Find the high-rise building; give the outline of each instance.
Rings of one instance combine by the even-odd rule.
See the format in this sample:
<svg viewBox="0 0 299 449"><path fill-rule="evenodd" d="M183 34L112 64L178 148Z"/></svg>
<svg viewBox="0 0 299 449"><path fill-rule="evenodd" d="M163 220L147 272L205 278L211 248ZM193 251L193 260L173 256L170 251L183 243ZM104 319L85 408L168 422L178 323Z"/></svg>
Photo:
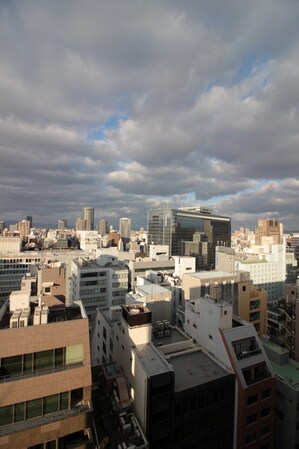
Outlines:
<svg viewBox="0 0 299 449"><path fill-rule="evenodd" d="M268 237L272 238L272 243L275 244L279 244L281 243L282 235L282 227L281 223L276 220L266 219L260 219L258 222L257 228L255 230L255 242L258 246L263 244L263 237Z"/></svg>
<svg viewBox="0 0 299 449"><path fill-rule="evenodd" d="M28 220L22 220L18 222L18 230L20 234L20 236L23 240L29 235L30 231L30 221Z"/></svg>
<svg viewBox="0 0 299 449"><path fill-rule="evenodd" d="M61 219L59 220L58 221L58 229L61 230L67 229L68 223L67 225L67 220L65 219Z"/></svg>
<svg viewBox="0 0 299 449"><path fill-rule="evenodd" d="M131 219L129 218L120 218L119 223L119 228L120 238L123 239L130 239L131 231Z"/></svg>
<svg viewBox="0 0 299 449"><path fill-rule="evenodd" d="M0 234L2 235L4 230L6 226L5 227L5 222L2 220L0 220Z"/></svg>
<svg viewBox="0 0 299 449"><path fill-rule="evenodd" d="M83 210L83 220L85 220L85 230L93 230L94 228L94 208L90 207L84 207Z"/></svg>
<svg viewBox="0 0 299 449"><path fill-rule="evenodd" d="M152 209L148 211L148 243L158 245L169 245L171 255L181 255L196 256L197 260L197 269L202 268L210 269L215 267L215 247L219 245L231 247L231 218L217 215L208 210L200 208L184 208L176 209L166 208L162 209Z"/></svg>
<svg viewBox="0 0 299 449"><path fill-rule="evenodd" d="M107 234L107 220L103 219L99 220L98 226L98 230L102 237L103 236Z"/></svg>
<svg viewBox="0 0 299 449"><path fill-rule="evenodd" d="M26 220L30 222L30 227L31 229L33 225L33 221L32 216L28 216L27 215Z"/></svg>

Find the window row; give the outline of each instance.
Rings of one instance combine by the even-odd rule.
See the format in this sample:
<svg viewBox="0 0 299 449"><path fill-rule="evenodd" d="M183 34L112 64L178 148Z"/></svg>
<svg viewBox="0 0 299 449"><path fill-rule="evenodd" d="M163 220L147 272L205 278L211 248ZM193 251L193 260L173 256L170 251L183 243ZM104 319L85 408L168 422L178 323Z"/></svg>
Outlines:
<svg viewBox="0 0 299 449"><path fill-rule="evenodd" d="M249 406L257 403L258 401L258 394L256 394L249 396L247 399L247 406ZM268 389L263 390L261 394L261 399L264 400L271 397L271 388L266 388Z"/></svg>
<svg viewBox="0 0 299 449"><path fill-rule="evenodd" d="M37 374L43 371L64 369L62 367L83 363L84 357L83 344L78 344L69 346L31 353L1 358L0 361L0 380L8 377L24 375L29 375L33 373Z"/></svg>
<svg viewBox="0 0 299 449"><path fill-rule="evenodd" d="M42 416L62 410L68 409L70 406L70 395L68 391L63 393L57 394L49 396L15 404L0 408L0 426L21 422L30 419Z"/></svg>

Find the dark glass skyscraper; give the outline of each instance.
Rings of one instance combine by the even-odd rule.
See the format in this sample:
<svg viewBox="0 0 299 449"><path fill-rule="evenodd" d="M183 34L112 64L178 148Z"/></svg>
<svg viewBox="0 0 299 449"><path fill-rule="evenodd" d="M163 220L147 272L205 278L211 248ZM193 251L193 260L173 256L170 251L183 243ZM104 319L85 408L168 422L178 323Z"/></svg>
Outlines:
<svg viewBox="0 0 299 449"><path fill-rule="evenodd" d="M171 255L189 255L196 256L197 260L197 268L209 269L213 269L215 265L215 247L218 245L231 247L231 219L227 217L216 215L207 209L191 208L184 208L176 209L166 208L160 209L152 209L148 211L148 244L162 244L169 245Z"/></svg>

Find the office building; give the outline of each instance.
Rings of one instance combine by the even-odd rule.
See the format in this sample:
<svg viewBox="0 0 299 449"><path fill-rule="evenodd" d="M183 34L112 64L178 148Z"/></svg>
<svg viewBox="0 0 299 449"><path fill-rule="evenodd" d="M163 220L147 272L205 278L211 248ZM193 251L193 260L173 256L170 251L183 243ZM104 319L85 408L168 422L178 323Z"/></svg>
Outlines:
<svg viewBox="0 0 299 449"><path fill-rule="evenodd" d="M94 229L94 208L90 207L84 207L83 210L83 219L85 222L85 230L89 230L89 231Z"/></svg>
<svg viewBox="0 0 299 449"><path fill-rule="evenodd" d="M21 301L14 312L8 309L1 312L0 331L1 341L6 343L0 346L0 447L4 449L29 449L80 447L95 447L92 429L91 382L88 320L80 301L70 307L34 305L29 302L31 296L28 292L26 308Z"/></svg>
<svg viewBox="0 0 299 449"><path fill-rule="evenodd" d="M27 216L26 218L27 222L28 220L30 224L30 228L34 227L33 226L33 221L32 216Z"/></svg>
<svg viewBox="0 0 299 449"><path fill-rule="evenodd" d="M121 239L125 238L126 239L130 239L131 233L131 219L129 218L120 218L119 223L119 231Z"/></svg>
<svg viewBox="0 0 299 449"><path fill-rule="evenodd" d="M235 262L236 271L246 271L250 273L250 278L256 287L266 290L268 294L268 299L271 300L280 299L284 297L284 290L286 275L286 250L285 245L265 245L260 253L254 255L248 254Z"/></svg>
<svg viewBox="0 0 299 449"><path fill-rule="evenodd" d="M215 249L217 245L227 246L230 247L231 243L231 221L229 217L225 217L214 214L209 210L204 210L200 208L183 208L177 209L165 208L163 209L152 209L148 211L148 243L156 245L168 245L170 249L170 255L184 255L197 257L197 269L210 269L215 267Z"/></svg>
<svg viewBox="0 0 299 449"><path fill-rule="evenodd" d="M58 221L58 228L59 230L63 230L67 229L68 225L67 220L65 219L61 219L59 220Z"/></svg>
<svg viewBox="0 0 299 449"><path fill-rule="evenodd" d="M24 240L29 236L30 230L30 221L26 220L22 220L18 222L18 229L21 239Z"/></svg>
<svg viewBox="0 0 299 449"><path fill-rule="evenodd" d="M82 302L90 319L92 320L96 312L97 307L113 306L125 303L125 298L128 288L128 269L118 261L117 257L105 255L103 255L96 259L89 259L85 257L80 257L72 260L72 296L73 300L80 299Z"/></svg>
<svg viewBox="0 0 299 449"><path fill-rule="evenodd" d="M98 232L99 232L101 236L105 236L107 234L108 226L107 220L103 219L101 219L100 221L99 219L98 228Z"/></svg>
<svg viewBox="0 0 299 449"><path fill-rule="evenodd" d="M6 228L5 221L1 220L0 221L0 235L2 235L5 228Z"/></svg>
<svg viewBox="0 0 299 449"><path fill-rule="evenodd" d="M165 321L156 324L152 338L151 311L143 305L133 304L114 309L110 314L108 310L98 309L94 332L94 358L101 359L105 347L105 357L113 358L121 365L127 381L134 412L149 441L150 449L186 449L192 447L209 447L217 449L231 449L233 444L235 378L232 372L202 349L196 346L188 336Z"/></svg>
<svg viewBox="0 0 299 449"><path fill-rule="evenodd" d="M255 230L255 245L262 245L263 243L282 244L282 239L283 233L282 224L276 220L268 219L260 219L257 226ZM262 240L265 238L270 238L270 242L269 240Z"/></svg>
<svg viewBox="0 0 299 449"><path fill-rule="evenodd" d="M267 292L252 286L249 273L244 271L234 274L216 270L183 274L182 279L182 288L185 300L191 300L208 295L212 298L227 301L232 305L234 314L238 315L242 318L252 323L259 335L264 335L267 330Z"/></svg>

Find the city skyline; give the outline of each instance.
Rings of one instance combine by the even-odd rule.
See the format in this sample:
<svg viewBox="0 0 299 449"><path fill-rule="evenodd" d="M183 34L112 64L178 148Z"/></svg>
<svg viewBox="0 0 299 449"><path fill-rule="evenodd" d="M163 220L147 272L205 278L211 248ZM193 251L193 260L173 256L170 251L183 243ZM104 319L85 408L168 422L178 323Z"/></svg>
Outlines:
<svg viewBox="0 0 299 449"><path fill-rule="evenodd" d="M85 6L75 0L71 9L67 3L55 0L37 5L33 2L3 2L0 8L0 118L1 192L0 219L15 222L31 214L35 223L53 224L63 217L73 224L85 205L95 207L95 217L116 224L120 217L131 217L134 229L146 225L147 210L159 207L178 207L191 204L212 207L215 213L232 217L232 229L243 225L254 229L259 218L272 218L284 223L286 230L297 230L299 221L298 136L298 90L297 85L299 33L298 29L299 5L291 0L283 3L274 0L261 4L255 0L245 5L233 0L224 7L220 0L191 2L170 1L145 3L137 0L113 0L103 3L90 0Z"/></svg>

